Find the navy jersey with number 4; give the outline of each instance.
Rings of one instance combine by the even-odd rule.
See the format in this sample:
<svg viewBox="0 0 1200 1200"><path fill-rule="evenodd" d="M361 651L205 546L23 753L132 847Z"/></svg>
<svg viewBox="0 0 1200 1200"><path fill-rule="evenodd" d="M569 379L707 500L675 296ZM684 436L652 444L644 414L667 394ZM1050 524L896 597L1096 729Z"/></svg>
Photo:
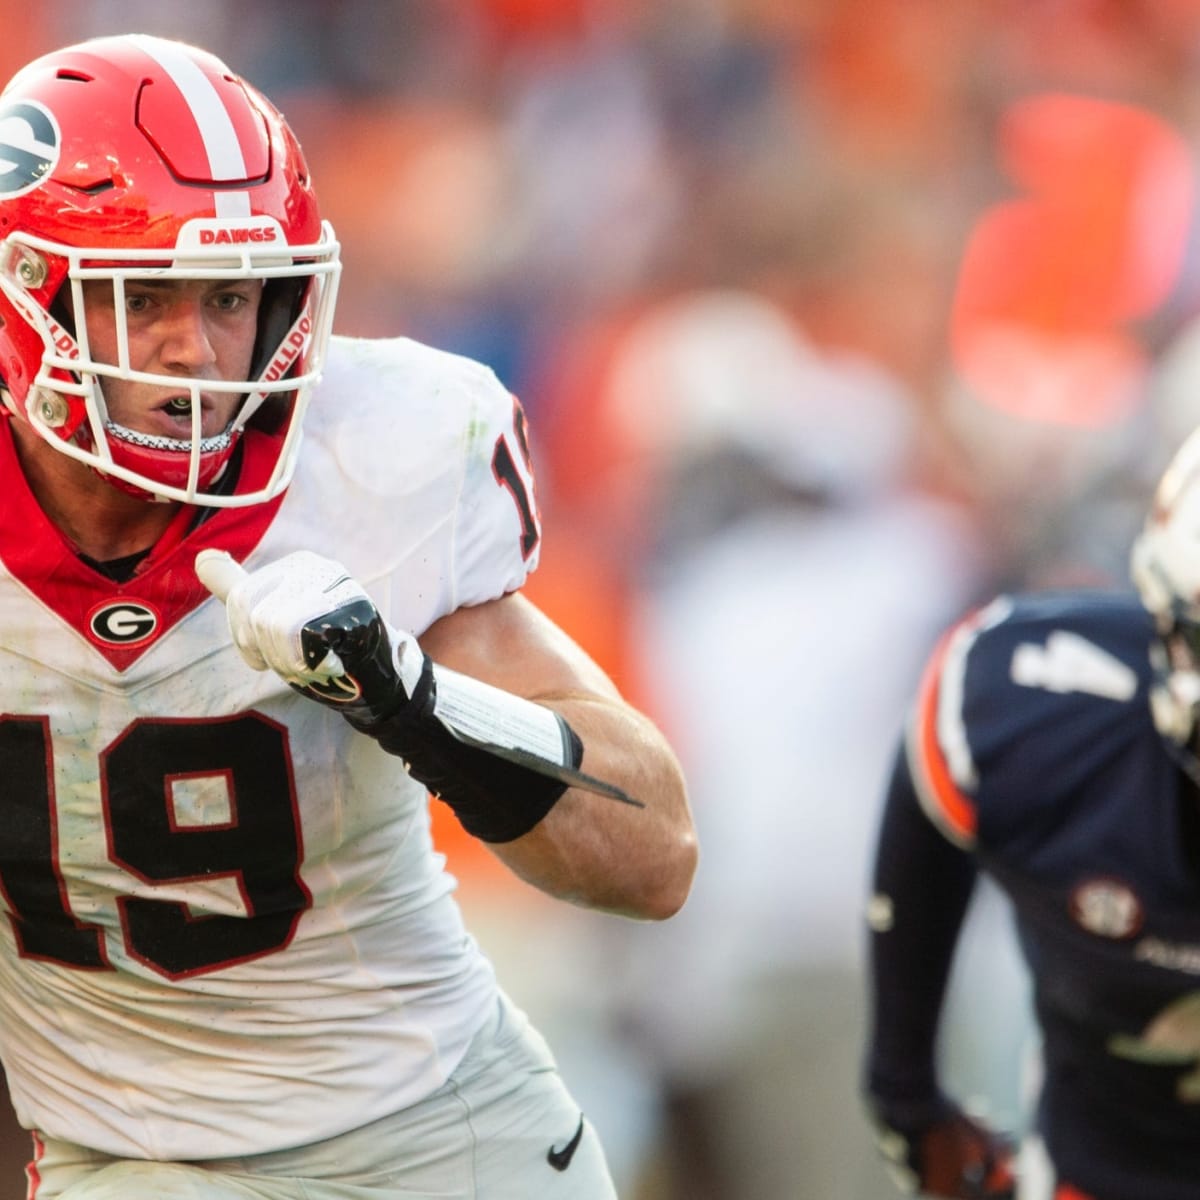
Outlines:
<svg viewBox="0 0 1200 1200"><path fill-rule="evenodd" d="M1013 903L1021 945L1031 969L1046 1064L1037 1123L1060 1179L1102 1200L1196 1200L1200 1187L1200 794L1153 723L1150 705L1152 621L1132 594L1067 592L999 598L948 632L929 663L891 789L880 838L872 903L874 1016L868 1087L885 1113L914 1114L936 1101L933 1055L938 1002L976 868L994 877Z"/></svg>

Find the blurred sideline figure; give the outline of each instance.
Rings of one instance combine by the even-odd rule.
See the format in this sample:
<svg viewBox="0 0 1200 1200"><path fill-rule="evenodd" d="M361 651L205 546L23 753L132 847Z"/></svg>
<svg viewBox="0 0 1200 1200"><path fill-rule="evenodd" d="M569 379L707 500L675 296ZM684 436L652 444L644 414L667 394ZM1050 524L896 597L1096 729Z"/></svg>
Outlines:
<svg viewBox="0 0 1200 1200"><path fill-rule="evenodd" d="M909 486L918 431L912 402L888 376L861 361L820 355L782 309L748 291L697 291L652 307L628 325L587 428L611 477L594 472L589 482L615 539L623 522L648 526L633 621L641 700L671 730L689 772L695 817L707 845L688 908L669 930L645 930L641 947L628 946L619 985L608 978L615 1018L657 1088L666 1153L655 1183L649 1170L642 1194L704 1200L821 1197L825 1200L874 1200L893 1191L874 1153L855 1087L862 1011L861 899L888 749L921 660L940 626L976 595L986 563L967 515ZM1008 994L1011 961L1001 953L989 967ZM621 961L619 953L603 959L605 973Z"/></svg>
<svg viewBox="0 0 1200 1200"><path fill-rule="evenodd" d="M924 1193L942 1197L1013 1195L1012 1145L964 1113L933 1062L942 982L959 936L959 919L979 870L996 880L1011 899L1033 979L1044 1064L1036 1121L1038 1152L1022 1159L1021 1195L1036 1200L1189 1200L1200 1170L1196 1032L1200 878L1200 778L1196 726L1200 700L1200 435L1193 434L1165 473L1131 557L1136 593L1112 588L1002 595L951 628L933 655L919 691L904 753L898 756L879 842L871 906L873 1023L866 1081L885 1153Z"/></svg>

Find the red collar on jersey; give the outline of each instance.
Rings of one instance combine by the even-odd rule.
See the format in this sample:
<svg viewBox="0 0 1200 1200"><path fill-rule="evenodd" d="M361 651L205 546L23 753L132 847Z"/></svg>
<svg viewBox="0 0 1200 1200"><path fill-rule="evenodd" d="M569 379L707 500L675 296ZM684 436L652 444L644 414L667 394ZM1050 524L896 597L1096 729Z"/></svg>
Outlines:
<svg viewBox="0 0 1200 1200"><path fill-rule="evenodd" d="M8 421L0 418L0 478L3 482L3 514L0 518L0 559L9 572L49 609L77 631L116 669L122 672L209 595L196 576L192 563L199 549L210 546L226 550L237 560L242 561L263 537L282 501L282 497L249 507L216 509L196 528L186 533L192 510L181 512L131 580L116 583L80 559L64 536L44 514L30 490L17 457ZM249 429L243 436L242 478L250 489L264 485L278 453L269 436Z"/></svg>

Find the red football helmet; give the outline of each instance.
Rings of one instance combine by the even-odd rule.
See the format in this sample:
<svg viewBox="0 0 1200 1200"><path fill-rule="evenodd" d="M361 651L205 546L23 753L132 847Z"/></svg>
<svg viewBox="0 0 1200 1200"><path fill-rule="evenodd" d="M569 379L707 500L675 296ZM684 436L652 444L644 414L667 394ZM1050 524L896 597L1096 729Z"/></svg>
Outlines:
<svg viewBox="0 0 1200 1200"><path fill-rule="evenodd" d="M300 146L281 115L265 98L211 54L184 44L142 35L99 38L48 54L22 69L0 95L0 392L8 409L56 449L95 468L117 486L148 496L220 507L258 503L284 491L294 470L303 413L319 373L330 333L340 267L334 231L321 219ZM218 383L136 371L130 365L124 317L126 280L159 279L263 279L252 377ZM192 437L186 441L134 432L108 419L102 385L107 377L191 390ZM249 427L271 439L275 461L268 482L252 491L220 486L221 476L238 440ZM94 361L88 347L84 281L109 280L118 319L116 363ZM233 392L242 397L230 425L218 436L200 437L200 390Z"/></svg>

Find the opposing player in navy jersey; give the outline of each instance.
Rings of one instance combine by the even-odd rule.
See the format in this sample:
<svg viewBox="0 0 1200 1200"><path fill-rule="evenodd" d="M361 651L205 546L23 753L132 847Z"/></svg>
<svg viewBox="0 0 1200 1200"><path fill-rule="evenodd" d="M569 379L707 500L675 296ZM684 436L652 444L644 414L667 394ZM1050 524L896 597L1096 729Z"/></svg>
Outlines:
<svg viewBox="0 0 1200 1200"><path fill-rule="evenodd" d="M597 1135L566 1090L547 1047L500 990L489 963L465 930L429 826L430 791L531 885L575 903L651 919L670 916L687 895L696 853L682 776L668 744L581 650L518 593L539 555L540 529L521 405L481 365L407 341L331 337L339 253L292 132L270 103L209 53L136 34L55 51L22 69L0 96L0 764L4 802L0 860L0 1054L18 1119L32 1133L31 1200L377 1200L404 1197L607 1200L615 1195Z"/></svg>
<svg viewBox="0 0 1200 1200"><path fill-rule="evenodd" d="M1037 1192L1025 1178L1016 1194L1070 1200L1193 1200L1200 1195L1200 760L1197 755L1200 702L1200 433L1179 449L1131 556L1137 593L1073 592L1000 597L948 632L929 664L890 786L878 847L871 903L873 1021L865 1081L884 1150L911 1187L939 1198L1014 1196L1012 1147L962 1111L940 1088L934 1059L939 1010L960 923L978 871L987 872L1011 899L1021 947L1029 965L1044 1064L1035 1124L1055 1177Z"/></svg>

